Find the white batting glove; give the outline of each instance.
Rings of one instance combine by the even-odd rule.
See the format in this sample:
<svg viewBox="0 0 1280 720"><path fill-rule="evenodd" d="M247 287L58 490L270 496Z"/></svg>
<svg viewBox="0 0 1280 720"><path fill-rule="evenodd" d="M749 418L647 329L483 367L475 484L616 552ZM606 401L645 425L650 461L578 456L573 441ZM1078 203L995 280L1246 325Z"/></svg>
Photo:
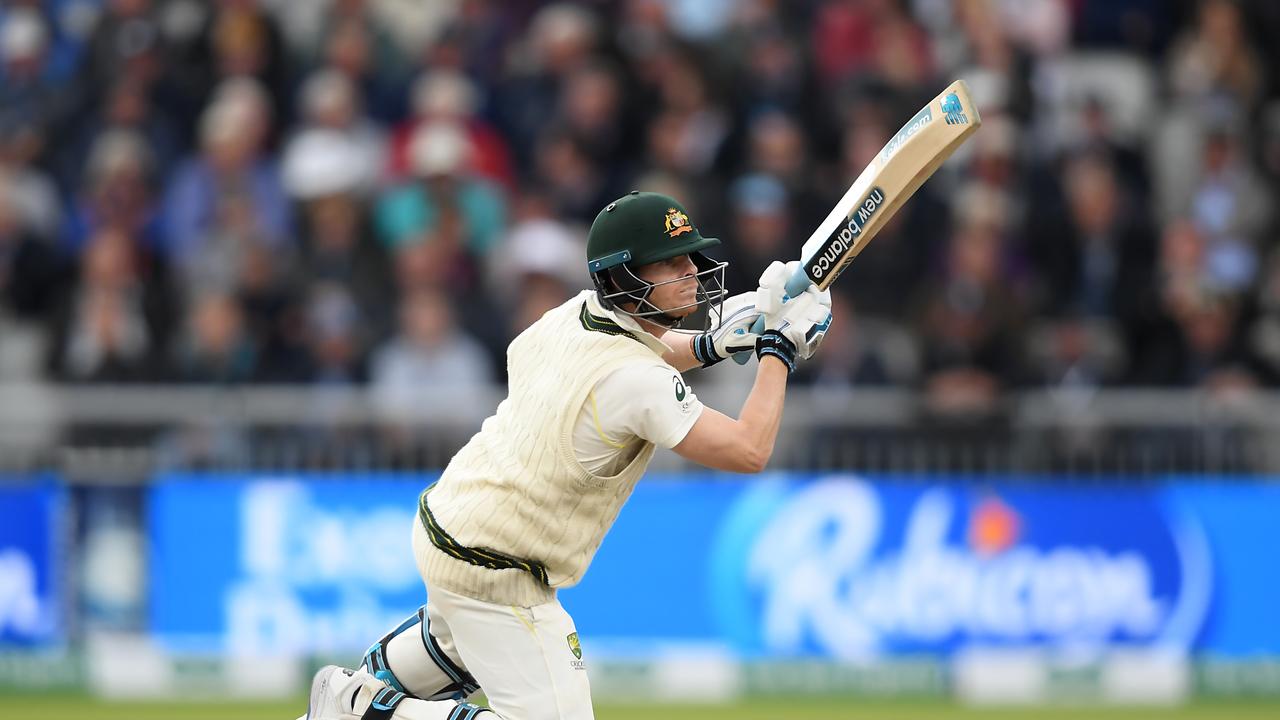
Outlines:
<svg viewBox="0 0 1280 720"><path fill-rule="evenodd" d="M766 355L774 355L787 364L789 370L794 371L798 359L807 359L813 356L826 334L832 321L830 291L820 291L813 285L798 297L785 300L776 313L766 315L766 328L757 341L757 355L762 358Z"/></svg>
<svg viewBox="0 0 1280 720"><path fill-rule="evenodd" d="M767 317L776 314L787 299L785 285L799 267L801 263L797 260L785 263L778 261L772 262L764 271L759 279L759 286L756 292L755 304L759 312Z"/></svg>
<svg viewBox="0 0 1280 720"><path fill-rule="evenodd" d="M820 291L812 284L803 294L784 303L780 324L776 328L795 344L802 359L809 359L817 350L830 327L832 320L832 302L829 289Z"/></svg>
<svg viewBox="0 0 1280 720"><path fill-rule="evenodd" d="M705 367L709 367L735 353L752 351L755 347L757 336L751 329L758 312L755 305L756 292L746 292L728 298L721 303L720 309L721 317L719 327L694 337L693 350L696 359Z"/></svg>

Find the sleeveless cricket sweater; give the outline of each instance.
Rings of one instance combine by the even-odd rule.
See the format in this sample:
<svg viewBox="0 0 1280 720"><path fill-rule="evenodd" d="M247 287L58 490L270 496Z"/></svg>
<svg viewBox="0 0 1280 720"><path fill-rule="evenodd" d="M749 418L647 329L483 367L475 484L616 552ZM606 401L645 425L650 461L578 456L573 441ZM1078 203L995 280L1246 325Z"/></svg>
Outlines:
<svg viewBox="0 0 1280 720"><path fill-rule="evenodd" d="M653 457L654 444L642 441L638 453L616 475L595 476L580 464L571 445L574 423L593 386L606 375L630 363L664 363L657 350L617 324L586 291L544 315L513 341L507 350L509 394L475 436L453 457L438 482L422 495L418 533L427 532L432 542L415 541L420 569L433 585L470 597L500 604L530 606L552 601L556 588L572 586L580 580L609 528ZM481 566L489 559L501 559L498 568Z"/></svg>

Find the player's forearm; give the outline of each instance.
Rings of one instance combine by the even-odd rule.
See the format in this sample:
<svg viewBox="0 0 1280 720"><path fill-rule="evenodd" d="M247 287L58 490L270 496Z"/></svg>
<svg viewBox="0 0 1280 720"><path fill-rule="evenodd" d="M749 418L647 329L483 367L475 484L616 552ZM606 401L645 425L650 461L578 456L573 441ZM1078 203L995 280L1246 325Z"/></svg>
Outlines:
<svg viewBox="0 0 1280 720"><path fill-rule="evenodd" d="M672 330L665 332L661 339L672 349L663 354L663 360L673 367L682 372L699 367L703 364L695 358L693 350L693 336L687 333Z"/></svg>
<svg viewBox="0 0 1280 720"><path fill-rule="evenodd" d="M789 372L785 364L777 357L765 356L760 359L754 384L739 416L738 423L751 463L756 471L762 470L772 455L783 412L786 386Z"/></svg>

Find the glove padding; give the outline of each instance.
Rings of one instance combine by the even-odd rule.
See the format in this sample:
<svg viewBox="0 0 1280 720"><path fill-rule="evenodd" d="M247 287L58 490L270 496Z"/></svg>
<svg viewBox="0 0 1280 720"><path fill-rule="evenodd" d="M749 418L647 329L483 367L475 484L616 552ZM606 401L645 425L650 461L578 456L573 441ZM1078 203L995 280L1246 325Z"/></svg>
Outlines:
<svg viewBox="0 0 1280 720"><path fill-rule="evenodd" d="M755 348L757 336L751 329L758 312L755 305L757 293L749 292L733 296L723 301L720 307L721 317L719 326L709 332L696 335L693 341L693 350L695 358L705 367L713 365L735 353L750 351Z"/></svg>
<svg viewBox="0 0 1280 720"><path fill-rule="evenodd" d="M756 292L755 303L758 312L766 316L773 315L777 313L788 299L785 288L788 281L799 268L800 262L796 260L784 264L779 261L772 262L764 271L759 279L759 286Z"/></svg>
<svg viewBox="0 0 1280 720"><path fill-rule="evenodd" d="M811 285L797 297L786 299L774 313L765 313L765 325L767 330L775 330L793 344L800 359L807 359L813 356L828 331L832 320L830 291L821 291Z"/></svg>

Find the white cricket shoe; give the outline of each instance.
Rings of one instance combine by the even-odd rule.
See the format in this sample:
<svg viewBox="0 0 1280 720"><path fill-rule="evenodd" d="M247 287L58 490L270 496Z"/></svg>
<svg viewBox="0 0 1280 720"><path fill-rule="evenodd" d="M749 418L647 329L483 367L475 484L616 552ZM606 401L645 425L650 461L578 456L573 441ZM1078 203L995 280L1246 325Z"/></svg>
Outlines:
<svg viewBox="0 0 1280 720"><path fill-rule="evenodd" d="M307 713L297 720L344 720L357 717L352 709L352 696L363 685L366 678L373 679L370 674L333 665L329 665L322 668L315 674L311 689Z"/></svg>

